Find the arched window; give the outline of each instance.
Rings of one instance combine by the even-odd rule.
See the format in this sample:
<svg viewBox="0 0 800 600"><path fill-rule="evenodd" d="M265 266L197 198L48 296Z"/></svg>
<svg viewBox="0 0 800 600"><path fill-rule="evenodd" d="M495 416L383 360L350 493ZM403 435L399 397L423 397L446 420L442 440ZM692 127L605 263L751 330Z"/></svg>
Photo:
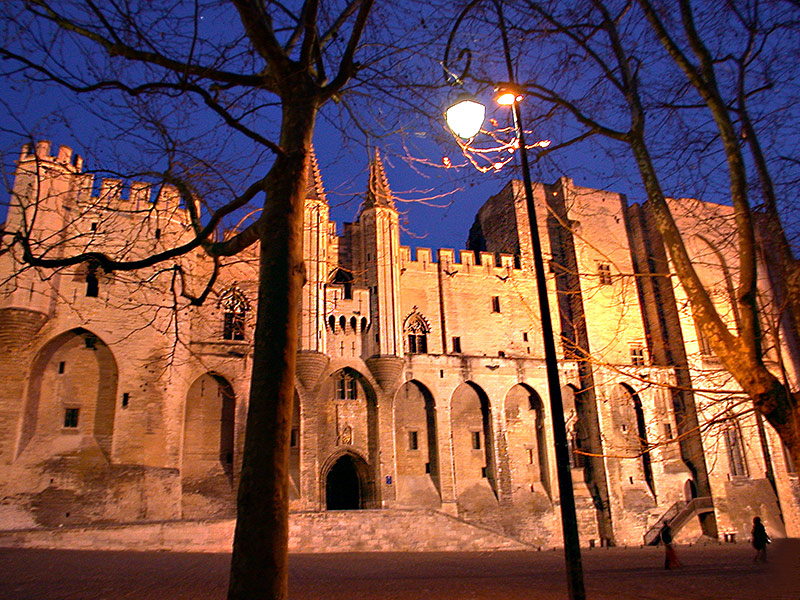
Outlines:
<svg viewBox="0 0 800 600"><path fill-rule="evenodd" d="M414 354L423 354L427 353L427 335L430 331L428 324L422 315L415 312L406 319L404 330L408 343L408 352Z"/></svg>
<svg viewBox="0 0 800 600"><path fill-rule="evenodd" d="M223 293L219 303L223 310L223 339L228 340L245 340L245 314L249 309L249 305L245 296L242 291L234 286Z"/></svg>

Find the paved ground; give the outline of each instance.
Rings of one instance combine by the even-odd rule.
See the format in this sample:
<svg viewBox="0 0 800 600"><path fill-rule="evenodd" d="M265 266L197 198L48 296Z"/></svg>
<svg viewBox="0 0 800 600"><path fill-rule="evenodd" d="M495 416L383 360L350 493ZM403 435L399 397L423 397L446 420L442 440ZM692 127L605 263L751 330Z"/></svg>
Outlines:
<svg viewBox="0 0 800 600"><path fill-rule="evenodd" d="M507 600L560 600L567 598L562 551L538 552L291 555L290 595L293 600L455 600L478 599ZM0 549L0 597L4 600L213 600L225 598L229 555L156 552L108 552L17 549ZM800 540L778 541L770 547L770 562L764 565L752 563L753 550L745 544L677 547L683 568L664 572L661 548L627 549L621 548L585 550L583 556L588 600L658 600L662 599L719 600L800 600Z"/></svg>

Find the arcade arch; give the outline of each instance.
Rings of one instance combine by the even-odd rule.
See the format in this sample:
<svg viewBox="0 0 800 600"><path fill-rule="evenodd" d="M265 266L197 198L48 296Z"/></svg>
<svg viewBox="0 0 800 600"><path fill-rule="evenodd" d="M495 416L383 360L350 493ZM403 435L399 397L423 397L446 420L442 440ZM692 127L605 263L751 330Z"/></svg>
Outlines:
<svg viewBox="0 0 800 600"><path fill-rule="evenodd" d="M628 478L644 480L652 494L655 495L654 480L645 417L641 400L637 393L628 384L620 383L613 388L612 395L612 407L617 439L621 442L622 450L635 459L635 472L628 474Z"/></svg>
<svg viewBox="0 0 800 600"><path fill-rule="evenodd" d="M87 330L79 328L65 332L44 345L37 355L32 364L18 450L18 454L35 438L49 439L67 433L79 432L81 436L71 436L75 446L88 437L93 438L106 457L110 459L113 441L118 373L117 363L110 349L98 336Z"/></svg>
<svg viewBox="0 0 800 600"><path fill-rule="evenodd" d="M432 394L428 388L419 382L412 380L404 383L398 390L395 396L395 423L398 501L416 505L439 506L441 497L438 443L435 402Z"/></svg>
<svg viewBox="0 0 800 600"><path fill-rule="evenodd" d="M510 465L516 492L523 491L534 491L538 485L542 486L547 494L551 494L544 408L541 398L534 389L524 384L517 384L510 389L505 398L505 406L507 429L506 433Z"/></svg>
<svg viewBox="0 0 800 600"><path fill-rule="evenodd" d="M344 459L333 471L333 486L343 485L348 481L352 492L354 483L353 472L358 476L359 502L362 509L378 504L376 483L379 479L379 445L377 397L368 379L353 368L345 367L330 374L321 386L320 397L328 399L322 403L318 416L318 440L320 455L331 457L320 471L321 505L327 506L328 478L333 465L345 454L351 455L351 459Z"/></svg>
<svg viewBox="0 0 800 600"><path fill-rule="evenodd" d="M451 412L455 477L457 494L460 498L470 488L487 486L490 492L497 496L496 471L494 456L494 439L489 398L485 392L473 382L465 382L457 387L451 399Z"/></svg>
<svg viewBox="0 0 800 600"><path fill-rule="evenodd" d="M223 474L228 481L232 483L234 446L234 427L235 397L231 384L223 377L213 373L205 373L195 380L187 394L185 410L182 463L182 479L202 479L209 476Z"/></svg>

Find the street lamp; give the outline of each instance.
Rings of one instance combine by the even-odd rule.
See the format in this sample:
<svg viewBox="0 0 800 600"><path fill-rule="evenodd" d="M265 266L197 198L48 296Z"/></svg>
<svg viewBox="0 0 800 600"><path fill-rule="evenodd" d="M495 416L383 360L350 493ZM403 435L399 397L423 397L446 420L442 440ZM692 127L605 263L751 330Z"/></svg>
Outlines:
<svg viewBox="0 0 800 600"><path fill-rule="evenodd" d="M561 517L569 595L570 600L586 600L575 503L569 459L567 435L563 415L563 406L552 322L550 313L541 243L537 224L529 165L520 105L523 98L515 81L505 21L500 0L492 0L498 16L498 24L501 34L508 78L508 82L497 87L495 99L499 104L511 107L516 135L519 144L521 165L529 223L543 338L544 351L555 447L556 465L561 507ZM447 121L452 130L461 137L471 138L479 132L486 110L463 104L467 101L460 95L456 102L447 110ZM455 31L468 12L481 0L472 0L459 15L450 34L445 53L444 65L446 73L451 74L447 66L447 59ZM451 110L457 111L453 115L467 116L468 126L460 121L458 129L449 123ZM464 75L455 79L459 84ZM469 102L476 103L470 97Z"/></svg>

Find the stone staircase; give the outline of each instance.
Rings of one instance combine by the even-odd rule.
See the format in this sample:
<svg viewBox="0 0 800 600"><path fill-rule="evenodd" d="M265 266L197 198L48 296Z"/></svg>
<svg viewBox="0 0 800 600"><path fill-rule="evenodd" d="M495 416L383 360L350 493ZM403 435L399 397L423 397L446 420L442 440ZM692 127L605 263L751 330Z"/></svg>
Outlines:
<svg viewBox="0 0 800 600"><path fill-rule="evenodd" d="M406 551L429 552L468 551L526 550L532 547L480 526L472 525L450 515L432 510L383 509L375 510L294 513L290 515L290 552L301 553L368 552L397 552ZM0 547L25 547L96 550L163 550L201 552L230 552L235 521L229 520L179 521L76 526L47 529L32 529L0 531Z"/></svg>
<svg viewBox="0 0 800 600"><path fill-rule="evenodd" d="M644 535L644 545L653 546L659 544L661 530L667 522L669 523L673 536L693 517L705 513L713 511L713 501L711 497L697 497L688 502L682 501L674 503Z"/></svg>

